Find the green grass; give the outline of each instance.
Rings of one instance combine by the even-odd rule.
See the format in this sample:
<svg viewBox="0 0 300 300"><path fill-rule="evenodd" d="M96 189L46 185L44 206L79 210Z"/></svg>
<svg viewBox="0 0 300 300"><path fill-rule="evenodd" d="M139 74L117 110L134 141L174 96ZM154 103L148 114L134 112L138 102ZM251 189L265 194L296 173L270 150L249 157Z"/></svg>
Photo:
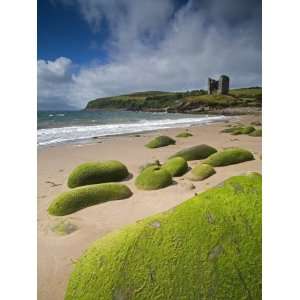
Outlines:
<svg viewBox="0 0 300 300"><path fill-rule="evenodd" d="M232 95L236 97L240 97L243 98L247 97L251 98L260 97L262 96L262 89L261 87L257 87L255 88L247 88L233 89L229 91L230 95Z"/></svg>
<svg viewBox="0 0 300 300"><path fill-rule="evenodd" d="M126 166L120 162L115 160L109 160L111 161L95 162L90 162L84 163L78 166L73 170L69 176L68 181L68 187L72 188L87 185L100 183L121 181L126 178L129 174Z"/></svg>
<svg viewBox="0 0 300 300"><path fill-rule="evenodd" d="M176 135L176 137L183 138L185 138L193 136L194 135L189 132L185 131L183 132L182 132Z"/></svg>
<svg viewBox="0 0 300 300"><path fill-rule="evenodd" d="M159 136L151 140L147 145L146 143L145 147L150 148L155 148L164 147L166 146L175 144L176 142L175 140L167 136Z"/></svg>
<svg viewBox="0 0 300 300"><path fill-rule="evenodd" d="M235 164L247 161L254 160L254 158L253 154L249 151L244 149L238 148L229 148L211 155L202 163L208 164L214 167L221 166L225 166L233 164Z"/></svg>
<svg viewBox="0 0 300 300"><path fill-rule="evenodd" d="M135 181L135 185L140 189L145 190L154 190L163 188L168 186L172 184L172 178L171 174L167 171L158 166L150 166L143 171L139 174Z"/></svg>
<svg viewBox="0 0 300 300"><path fill-rule="evenodd" d="M201 145L199 145L192 147L184 149L176 153L172 156L169 158L177 157L181 157L185 159L186 161L197 160L205 159L206 158L217 151L216 149L210 146L203 144Z"/></svg>
<svg viewBox="0 0 300 300"><path fill-rule="evenodd" d="M115 200L119 200L124 199L129 197L133 194L128 187L122 184L114 183L103 183L82 187L76 188L61 194L52 201L48 209L49 214L58 216L62 216L70 214L87 207L108 201Z"/></svg>
<svg viewBox="0 0 300 300"><path fill-rule="evenodd" d="M157 110L160 111L165 111L168 109L179 112L204 107L208 107L213 110L217 108L252 106L261 107L262 89L260 88L246 88L242 89L236 89L230 90L228 95L208 95L206 90L197 90L182 92L168 92L152 91L140 92L123 95L101 98L96 99L89 102L86 107L87 110L104 109L118 110L149 111Z"/></svg>
<svg viewBox="0 0 300 300"><path fill-rule="evenodd" d="M58 222L51 227L51 230L58 235L64 236L62 235L67 235L77 230L79 228L74 224L72 223L68 220L59 220Z"/></svg>
<svg viewBox="0 0 300 300"><path fill-rule="evenodd" d="M256 130L251 132L249 135L250 136L257 137L261 137L262 135L262 129L256 129Z"/></svg>
<svg viewBox="0 0 300 300"><path fill-rule="evenodd" d="M154 215L116 232L110 233L103 238L93 243L76 263L70 278L64 300L99 300L124 299L137 300L160 299L184 299L188 300L201 299L261 299L262 274L261 189L261 176L252 174L245 176L236 176L164 213Z"/></svg>
<svg viewBox="0 0 300 300"><path fill-rule="evenodd" d="M162 168L170 173L172 177L176 177L181 176L187 172L188 170L188 165L185 159L181 157L176 157L166 161L162 166Z"/></svg>
<svg viewBox="0 0 300 300"><path fill-rule="evenodd" d="M199 164L193 168L189 177L190 180L197 181L201 181L215 174L216 173L213 167L207 164L199 163L201 164Z"/></svg>

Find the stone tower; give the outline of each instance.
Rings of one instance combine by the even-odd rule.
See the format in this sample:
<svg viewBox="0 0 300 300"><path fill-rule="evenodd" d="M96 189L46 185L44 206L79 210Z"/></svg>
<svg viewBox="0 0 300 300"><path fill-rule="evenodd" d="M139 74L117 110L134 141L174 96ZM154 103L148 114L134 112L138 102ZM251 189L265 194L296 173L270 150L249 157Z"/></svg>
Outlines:
<svg viewBox="0 0 300 300"><path fill-rule="evenodd" d="M229 77L225 75L221 75L219 79L218 90L218 94L228 94L229 90Z"/></svg>
<svg viewBox="0 0 300 300"><path fill-rule="evenodd" d="M228 94L229 90L229 81L230 81L229 77L225 75L221 75L218 81L211 78L208 78L208 93L209 95L214 94Z"/></svg>

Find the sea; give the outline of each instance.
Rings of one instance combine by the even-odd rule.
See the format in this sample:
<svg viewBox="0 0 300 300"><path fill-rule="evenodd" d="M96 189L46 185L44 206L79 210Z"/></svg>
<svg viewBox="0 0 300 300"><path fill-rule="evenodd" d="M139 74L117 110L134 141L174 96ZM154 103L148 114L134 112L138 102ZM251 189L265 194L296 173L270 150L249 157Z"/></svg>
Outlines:
<svg viewBox="0 0 300 300"><path fill-rule="evenodd" d="M184 128L196 125L204 125L225 120L226 116L197 115L173 113L120 111L38 111L37 138L38 146L44 146L65 143L84 142L96 137L103 137L120 135L138 133L171 128Z"/></svg>

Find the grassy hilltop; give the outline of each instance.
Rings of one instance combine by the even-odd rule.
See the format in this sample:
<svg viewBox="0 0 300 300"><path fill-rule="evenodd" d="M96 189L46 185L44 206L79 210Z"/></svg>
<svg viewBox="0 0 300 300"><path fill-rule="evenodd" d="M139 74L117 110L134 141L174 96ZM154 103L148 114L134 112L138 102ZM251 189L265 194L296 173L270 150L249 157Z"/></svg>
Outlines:
<svg viewBox="0 0 300 300"><path fill-rule="evenodd" d="M248 88L232 89L228 95L208 95L206 90L196 90L184 92L172 92L154 91L138 92L130 94L96 99L88 102L85 110L98 110L102 109L117 110L144 111L162 111L171 112L194 113L223 113L232 114L246 112L251 112L259 111L261 107L262 93L262 89L259 87L252 87Z"/></svg>

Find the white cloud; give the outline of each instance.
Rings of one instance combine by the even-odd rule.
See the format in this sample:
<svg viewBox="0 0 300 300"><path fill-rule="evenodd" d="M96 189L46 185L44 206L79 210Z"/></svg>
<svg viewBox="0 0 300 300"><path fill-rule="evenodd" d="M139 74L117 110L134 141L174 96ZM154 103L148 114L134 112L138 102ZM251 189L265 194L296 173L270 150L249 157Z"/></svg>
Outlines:
<svg viewBox="0 0 300 300"><path fill-rule="evenodd" d="M77 0L76 4L85 20L92 26L93 30L101 30L101 22L105 17L111 31L111 37L107 42L107 46L110 50L110 62L105 65L97 65L81 66L76 73L72 72L72 62L66 58L59 58L52 62L42 60L38 62L39 96L40 107L52 107L61 103L60 107L70 107L83 108L89 100L99 97L143 90L180 90L205 88L207 76L217 76L223 73L230 74L232 85L239 86L248 86L261 84L261 76L260 35L257 29L257 19L247 18L237 26L233 27L226 23L221 17L213 22L208 19L209 11L221 16L230 12L228 8L221 10L212 0L208 7L198 7L194 1L190 1L175 12L172 1L161 1L115 0L111 1L97 0ZM238 13L245 14L244 9L239 6L234 10Z"/></svg>

